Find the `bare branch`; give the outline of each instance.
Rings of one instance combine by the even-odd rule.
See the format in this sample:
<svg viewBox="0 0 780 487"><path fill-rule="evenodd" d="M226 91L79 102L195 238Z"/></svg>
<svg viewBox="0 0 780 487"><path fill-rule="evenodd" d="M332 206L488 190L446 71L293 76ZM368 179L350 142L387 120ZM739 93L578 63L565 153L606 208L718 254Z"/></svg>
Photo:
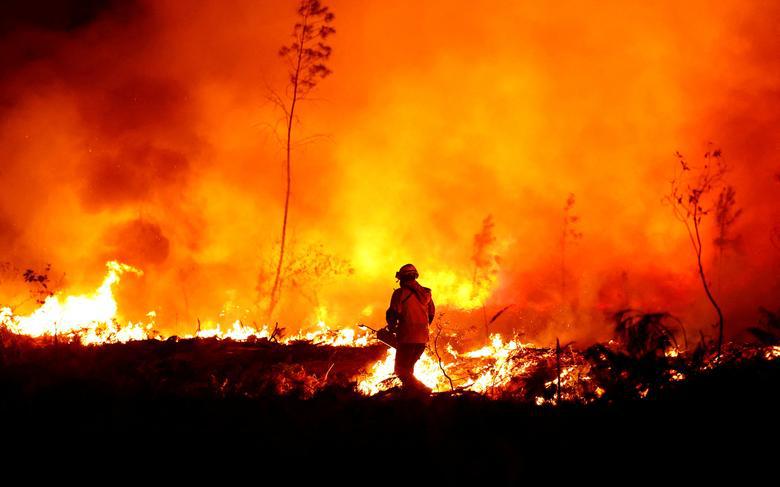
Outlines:
<svg viewBox="0 0 780 487"><path fill-rule="evenodd" d="M704 163L699 167L692 167L679 152L674 153L681 168L672 180L669 194L665 197L665 201L671 205L675 217L685 225L695 256L700 280L706 295L718 315L718 338L717 353L719 358L722 349L724 320L723 313L712 292L705 272L702 258L703 252L703 245L701 232L703 219L715 209L717 218L727 222L736 220L739 214L733 215L730 211L728 191L724 197L721 191L721 198L725 198L727 208L721 210L721 216L718 216L718 205L712 202L710 195L721 186L728 168L723 159L720 149L713 149L711 142L703 157ZM722 227L721 233L728 229Z"/></svg>

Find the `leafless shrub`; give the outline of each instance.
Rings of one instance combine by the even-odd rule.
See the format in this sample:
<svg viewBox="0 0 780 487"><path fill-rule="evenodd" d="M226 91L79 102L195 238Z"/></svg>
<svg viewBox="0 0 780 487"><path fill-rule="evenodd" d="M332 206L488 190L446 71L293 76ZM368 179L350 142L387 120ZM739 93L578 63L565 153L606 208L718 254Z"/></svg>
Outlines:
<svg viewBox="0 0 780 487"><path fill-rule="evenodd" d="M728 231L739 214L733 211L734 204L729 201L729 192L721 193L724 199L720 210L717 201L712 201L712 195L724 186L724 178L728 170L720 149L709 148L703 156L704 160L702 167L692 167L679 152L675 153L680 168L671 182L670 191L666 198L678 220L685 225L695 256L699 276L706 295L717 314L718 320L717 325L718 331L717 352L720 357L723 341L724 317L721 308L715 298L706 274L702 257L704 246L702 237L703 229L703 219L715 210L719 211L723 219L723 231Z"/></svg>

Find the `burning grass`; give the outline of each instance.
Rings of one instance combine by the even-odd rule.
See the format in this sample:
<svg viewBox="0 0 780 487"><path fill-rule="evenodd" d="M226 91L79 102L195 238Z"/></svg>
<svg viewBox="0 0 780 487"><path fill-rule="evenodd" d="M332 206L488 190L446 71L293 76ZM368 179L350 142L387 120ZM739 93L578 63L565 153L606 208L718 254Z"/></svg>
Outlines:
<svg viewBox="0 0 780 487"><path fill-rule="evenodd" d="M282 344L263 338L251 338L241 341L232 339L202 338L155 340L143 340L93 346L75 342L54 344L52 340L19 336L3 331L0 351L1 375L6 395L34 396L64 387L83 388L119 397L136 397L247 398L254 399L276 395L308 399L327 386L333 388L346 387L356 372L367 367L384 353L384 346L347 347L315 344L303 340Z"/></svg>
<svg viewBox="0 0 780 487"><path fill-rule="evenodd" d="M223 329L220 324L207 323L190 336L165 337L155 331L154 313L148 314L148 323L119 323L113 289L123 273L140 271L124 264L109 261L105 281L92 293L75 296L48 295L37 310L26 316L15 315L9 307L0 309L0 360L5 393L27 395L69 384L104 389L111 394L214 398L287 396L308 399L334 389L344 396L392 396L398 393L398 380L393 376L394 350L386 348L367 331L350 328L331 329L325 323L286 337L283 329L252 326L237 322ZM508 338L494 333L487 344L478 348L461 333L443 333L440 319L435 337L415 367L415 375L439 395L464 395L544 405L622 401L657 397L668 389L719 368L756 362L774 363L780 349L770 332L775 329L776 316L770 312L762 345L728 345L722 354L704 341L690 348L682 323L667 314L622 310L614 315L614 340L577 350L570 344L542 347L522 342L519 335Z"/></svg>
<svg viewBox="0 0 780 487"><path fill-rule="evenodd" d="M69 340L19 335L5 328L0 331L0 378L5 396L33 396L66 387L86 388L121 397L184 397L216 399L235 398L256 399L275 396L309 399L336 391L344 398L357 398L361 396L392 397L400 394L397 379L393 375L393 350L363 336L349 344L338 344L345 334L330 333L330 343L324 342L322 334L279 340L253 335L239 339L208 337L132 340L125 343L85 344L73 337ZM449 345L441 365L428 350L415 369L416 375L440 395L480 397L542 405L550 404L608 402L659 397L666 390L724 367L747 366L757 363L779 363L780 346L730 346L717 361L698 350L691 353L670 346L637 350L617 340L578 351L569 346L556 349L535 347L515 340L504 341L500 335L494 335L490 344L477 350L459 352Z"/></svg>

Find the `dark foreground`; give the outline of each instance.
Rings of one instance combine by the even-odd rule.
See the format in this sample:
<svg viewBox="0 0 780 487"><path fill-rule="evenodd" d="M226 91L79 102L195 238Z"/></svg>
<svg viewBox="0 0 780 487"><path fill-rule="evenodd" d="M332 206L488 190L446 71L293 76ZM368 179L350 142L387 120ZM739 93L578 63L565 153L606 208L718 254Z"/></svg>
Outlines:
<svg viewBox="0 0 780 487"><path fill-rule="evenodd" d="M675 385L653 399L541 407L522 402L489 400L477 396L410 398L395 394L371 398L358 396L333 364L339 361L352 367L371 362L382 350L356 352L360 356L319 347L316 354L304 344L286 349L258 344L231 349L225 362L240 372L244 355L275 362L284 380L274 379L252 385L265 391L259 395L234 394L222 380L210 383L208 371L214 364L183 366L163 343L164 367L150 355L129 368L126 357L107 367L104 362L60 349L60 363L50 363L49 349L26 350L24 357L6 355L0 373L0 413L5 447L13 451L7 462L18 456L74 458L120 471L131 465L165 464L196 467L194 472L217 471L223 476L251 475L256 480L281 475L291 482L307 477L377 480L404 479L411 485L426 478L471 482L496 480L521 483L530 476L554 480L575 475L588 483L607 479L629 482L680 475L703 477L737 474L744 480L757 475L775 475L780 437L779 361L758 361L723 367ZM310 358L309 370L323 369L309 380L279 365L299 359L296 352ZM306 398L306 383L330 370L332 383ZM170 372L151 384L144 371L151 363ZM139 350L124 346L116 351L131 350L129 357L138 357ZM289 388L284 396L274 392L279 384ZM212 384L189 389L184 386L201 382ZM81 373L90 363L101 368Z"/></svg>
<svg viewBox="0 0 780 487"><path fill-rule="evenodd" d="M684 473L695 476L722 473L774 475L777 460L778 402L758 394L751 399L734 400L726 390L748 393L739 377L727 377L669 399L616 405L567 406L559 408L540 408L516 403L465 398L433 398L428 400L315 398L307 401L283 398L256 400L205 400L174 398L136 399L63 395L3 401L1 411L5 421L4 438L14 443L32 440L45 453L64 452L88 438L95 442L85 450L93 458L134 445L138 458L176 459L218 471L236 463L250 468L293 469L288 476L315 474L330 477L370 471L385 478L410 469L420 470L420 475L472 481L495 479L518 481L528 475L551 477L583 474L612 477L619 474L628 479ZM123 464L125 455L108 455Z"/></svg>

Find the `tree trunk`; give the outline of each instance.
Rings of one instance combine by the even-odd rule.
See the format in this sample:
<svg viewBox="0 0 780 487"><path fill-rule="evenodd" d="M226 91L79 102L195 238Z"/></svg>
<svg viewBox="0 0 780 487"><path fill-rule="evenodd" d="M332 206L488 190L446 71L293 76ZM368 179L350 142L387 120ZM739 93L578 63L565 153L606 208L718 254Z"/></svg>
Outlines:
<svg viewBox="0 0 780 487"><path fill-rule="evenodd" d="M301 37L298 44L298 53L297 62L293 78L293 94L287 120L286 155L286 188L279 257L270 298L269 311L269 318L270 318L278 302L280 292L281 280L281 275L284 259L290 198L291 194L291 136L295 110L298 97L299 87L299 81L303 51L303 42L306 25L305 17L301 31Z"/></svg>
<svg viewBox="0 0 780 487"><path fill-rule="evenodd" d="M694 212L694 221L693 219L696 239L696 251L699 274L702 284L708 299L716 311L718 318L718 330L717 353L717 358L721 357L724 331L724 317L721 309L714 297L707 282L702 261L702 244L699 229L699 221L698 212Z"/></svg>

